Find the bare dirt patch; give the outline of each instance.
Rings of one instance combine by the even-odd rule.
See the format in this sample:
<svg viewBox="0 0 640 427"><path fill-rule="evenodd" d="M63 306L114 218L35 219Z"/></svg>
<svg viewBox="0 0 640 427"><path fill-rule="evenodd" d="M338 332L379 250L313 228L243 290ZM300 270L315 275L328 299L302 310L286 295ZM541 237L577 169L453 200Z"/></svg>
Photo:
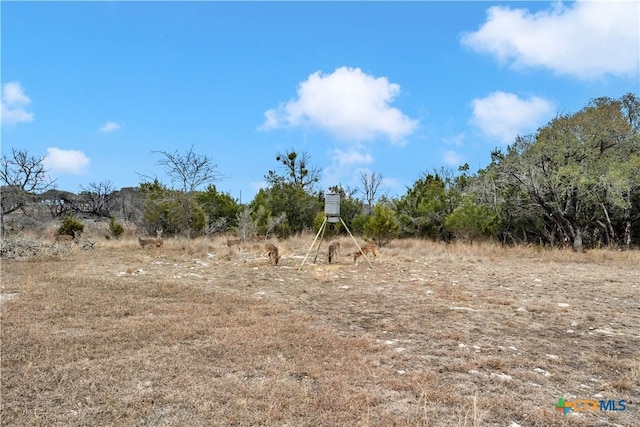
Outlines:
<svg viewBox="0 0 640 427"><path fill-rule="evenodd" d="M382 250L371 270L365 262L355 266L345 239L340 263L328 265L323 257L298 269L312 239L278 242L282 258L276 268L262 255L263 244L245 245L241 252L229 250L224 240L204 243L166 240L163 249L142 249L132 240L56 257L2 262L2 407L2 425L426 425L566 426L636 425L640 410L640 253L595 251L585 254L483 246L443 245L411 240L394 242ZM627 410L561 414L553 408L559 397L567 399L626 400Z"/></svg>

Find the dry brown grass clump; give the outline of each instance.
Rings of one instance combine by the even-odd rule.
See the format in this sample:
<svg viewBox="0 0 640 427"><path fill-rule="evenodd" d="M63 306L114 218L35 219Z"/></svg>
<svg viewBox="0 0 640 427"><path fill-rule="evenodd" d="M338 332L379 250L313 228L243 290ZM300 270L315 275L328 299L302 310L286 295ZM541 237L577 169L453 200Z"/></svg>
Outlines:
<svg viewBox="0 0 640 427"><path fill-rule="evenodd" d="M640 397L640 305L639 254L595 251L584 254L489 245L449 245L416 240L396 241L382 248L373 269L348 262L328 265L325 258L298 268L314 236L275 242L283 258L274 269L263 254L264 242L248 242L239 250L227 246L225 237L198 240L166 239L161 250L140 247L133 236L122 240L101 242L96 251L75 251L59 256L2 262L1 365L2 425L280 425L334 426L339 425L506 426L516 423L523 426L555 425L568 426L635 425ZM563 416L552 408L559 397L628 400L628 411ZM327 256L328 243L322 242L321 255ZM351 239L340 239L343 249Z"/></svg>

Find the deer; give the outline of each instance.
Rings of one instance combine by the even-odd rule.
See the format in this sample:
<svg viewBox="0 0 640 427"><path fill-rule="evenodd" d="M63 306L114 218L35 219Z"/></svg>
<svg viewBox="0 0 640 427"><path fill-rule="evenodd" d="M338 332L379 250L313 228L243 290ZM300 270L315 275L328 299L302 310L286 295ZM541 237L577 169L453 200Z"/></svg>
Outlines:
<svg viewBox="0 0 640 427"><path fill-rule="evenodd" d="M234 247L236 247L237 251L241 251L242 240L240 239L231 239L227 238L226 243L227 247L230 249Z"/></svg>
<svg viewBox="0 0 640 427"><path fill-rule="evenodd" d="M56 243L65 243L76 242L77 244L77 239L79 234L76 230L72 230L73 235L63 234L56 234L54 237Z"/></svg>
<svg viewBox="0 0 640 427"><path fill-rule="evenodd" d="M152 246L157 248L161 248L162 247L164 242L161 236L162 234L162 230L160 229L161 230L156 230L157 237L155 238L143 238L139 236L138 237L138 242L143 249L148 246Z"/></svg>
<svg viewBox="0 0 640 427"><path fill-rule="evenodd" d="M357 263L358 258L364 254L365 257L368 254L372 254L375 260L379 254L379 248L377 244L371 243L367 243L361 247L361 251L356 251L354 254L354 264L358 264Z"/></svg>
<svg viewBox="0 0 640 427"><path fill-rule="evenodd" d="M341 246L340 242L334 242L329 245L328 250L328 263L331 265L332 261L337 262L340 251Z"/></svg>
<svg viewBox="0 0 640 427"><path fill-rule="evenodd" d="M265 249L266 253L264 255L269 257L270 261L273 266L277 266L280 258L278 248L274 245L269 243L265 245Z"/></svg>

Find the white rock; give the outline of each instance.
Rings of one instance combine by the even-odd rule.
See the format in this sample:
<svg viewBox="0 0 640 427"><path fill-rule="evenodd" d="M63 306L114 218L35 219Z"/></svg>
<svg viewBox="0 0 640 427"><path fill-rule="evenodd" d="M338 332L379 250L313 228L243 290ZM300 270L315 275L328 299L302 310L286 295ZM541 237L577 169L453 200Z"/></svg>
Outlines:
<svg viewBox="0 0 640 427"><path fill-rule="evenodd" d="M512 380L512 376L506 374L500 373L491 373L491 376L492 378L496 378L502 381L510 381Z"/></svg>
<svg viewBox="0 0 640 427"><path fill-rule="evenodd" d="M569 304L567 303L558 303L558 306L564 308L569 307Z"/></svg>
<svg viewBox="0 0 640 427"><path fill-rule="evenodd" d="M539 373L546 377L549 377L550 375L551 374L547 371L543 369L539 368L534 368L533 371L537 373Z"/></svg>
<svg viewBox="0 0 640 427"><path fill-rule="evenodd" d="M622 335L624 334L618 333L616 333L607 329L597 329L593 332L595 332L607 335Z"/></svg>
<svg viewBox="0 0 640 427"><path fill-rule="evenodd" d="M456 306L458 307L451 307L451 310L464 311L477 311L477 310L472 308L466 307Z"/></svg>

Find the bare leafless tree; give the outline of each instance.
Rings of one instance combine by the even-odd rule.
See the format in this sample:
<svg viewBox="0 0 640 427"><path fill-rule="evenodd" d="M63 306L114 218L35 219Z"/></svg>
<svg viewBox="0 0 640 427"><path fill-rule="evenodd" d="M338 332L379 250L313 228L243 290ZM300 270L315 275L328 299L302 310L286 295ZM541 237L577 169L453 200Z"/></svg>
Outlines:
<svg viewBox="0 0 640 427"><path fill-rule="evenodd" d="M109 181L104 181L99 183L90 183L86 188L82 187L84 199L86 198L90 213L102 217L106 217L110 216L110 205L112 200L115 196L113 184Z"/></svg>
<svg viewBox="0 0 640 427"><path fill-rule="evenodd" d="M30 156L26 150L20 150L12 148L10 156L3 155L0 161L0 179L2 186L2 193L0 199L0 233L4 236L4 220L5 216L18 210L24 209L31 198L36 194L53 187L55 181L50 179L44 165L44 157L40 157Z"/></svg>
<svg viewBox="0 0 640 427"><path fill-rule="evenodd" d="M256 235L257 229L255 222L252 217L252 209L247 206L237 214L237 221L238 225L237 228L238 236L242 242L246 242L248 239L252 238Z"/></svg>
<svg viewBox="0 0 640 427"><path fill-rule="evenodd" d="M362 171L360 175L360 180L362 187L360 190L362 193L366 202L370 206L372 206L376 199L376 197L383 179L383 174L376 172Z"/></svg>
<svg viewBox="0 0 640 427"><path fill-rule="evenodd" d="M193 145L183 154L176 150L172 153L165 151L153 151L153 153L163 156L157 163L163 167L173 183L177 183L181 186L180 190L186 193L195 191L201 185L222 179L222 175L216 171L217 167L208 156L195 153Z"/></svg>

